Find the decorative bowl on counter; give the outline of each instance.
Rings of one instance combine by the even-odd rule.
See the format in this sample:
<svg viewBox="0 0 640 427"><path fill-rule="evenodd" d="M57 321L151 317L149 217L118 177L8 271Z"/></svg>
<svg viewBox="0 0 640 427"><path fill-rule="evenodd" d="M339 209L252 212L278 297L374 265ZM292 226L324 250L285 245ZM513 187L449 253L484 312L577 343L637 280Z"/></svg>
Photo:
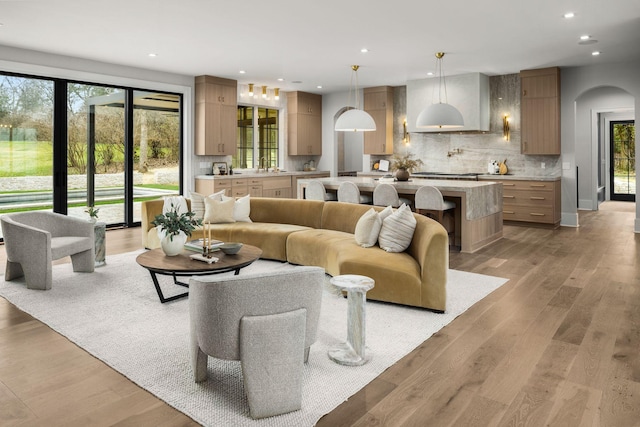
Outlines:
<svg viewBox="0 0 640 427"><path fill-rule="evenodd" d="M228 243L225 243L219 246L220 250L227 255L234 255L238 253L242 247L243 245L242 243L232 242Z"/></svg>

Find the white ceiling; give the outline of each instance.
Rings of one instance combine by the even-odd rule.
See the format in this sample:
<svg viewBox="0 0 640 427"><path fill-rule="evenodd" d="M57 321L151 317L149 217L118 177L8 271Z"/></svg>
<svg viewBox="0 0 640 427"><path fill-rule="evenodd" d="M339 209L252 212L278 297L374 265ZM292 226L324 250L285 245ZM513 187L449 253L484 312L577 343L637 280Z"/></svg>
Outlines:
<svg viewBox="0 0 640 427"><path fill-rule="evenodd" d="M0 44L4 45L193 76L205 74L236 79L240 82L292 90L328 93L348 89L352 64L362 65L358 74L360 86L403 85L409 80L424 78L435 68L434 52L445 51L444 70L446 75L479 72L494 75L515 73L522 69L556 66L579 66L597 63L621 62L640 58L640 0L449 0L368 0L269 0L0 0ZM579 36L590 34L599 43L579 46ZM568 10L576 13L573 19L562 18ZM597 58L590 54L593 50L603 51ZM364 46L371 52L364 54L359 51Z"/></svg>

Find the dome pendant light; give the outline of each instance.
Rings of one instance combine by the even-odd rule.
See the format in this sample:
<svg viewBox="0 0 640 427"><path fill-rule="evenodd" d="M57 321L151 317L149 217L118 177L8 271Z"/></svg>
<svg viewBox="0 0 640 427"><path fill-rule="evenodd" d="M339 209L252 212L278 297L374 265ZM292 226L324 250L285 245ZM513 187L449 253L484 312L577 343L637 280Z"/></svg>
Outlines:
<svg viewBox="0 0 640 427"><path fill-rule="evenodd" d="M436 68L439 75L438 88L438 102L428 106L419 114L416 123L416 128L456 128L464 126L464 121L461 113L454 107L447 103L446 83L444 74L442 70L442 59L446 53L439 52L435 54L436 58ZM444 88L444 103L442 100L442 92Z"/></svg>
<svg viewBox="0 0 640 427"><path fill-rule="evenodd" d="M335 131L375 131L376 127L375 122L371 115L359 108L358 84L357 73L359 66L354 64L352 67L352 75L347 104L349 104L351 97L351 91L353 80L355 74L355 87L354 94L355 100L353 109L349 109L339 116L335 124Z"/></svg>

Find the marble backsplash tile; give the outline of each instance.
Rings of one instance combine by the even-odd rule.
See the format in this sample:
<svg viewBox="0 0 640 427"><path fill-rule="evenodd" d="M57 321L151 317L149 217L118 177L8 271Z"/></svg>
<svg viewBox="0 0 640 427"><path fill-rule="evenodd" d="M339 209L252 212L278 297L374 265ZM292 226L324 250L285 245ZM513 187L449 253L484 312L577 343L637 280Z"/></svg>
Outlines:
<svg viewBox="0 0 640 427"><path fill-rule="evenodd" d="M561 174L560 156L526 156L520 153L520 79L518 74L490 77L490 132L445 132L440 134L424 133L410 133L410 143L407 147L403 142L403 121L406 116L406 86L394 87L394 153L403 154L407 152L414 153L425 163L421 170L427 171L456 173L479 172L483 173L487 171L488 164L490 160L505 161L511 174L530 176L556 176ZM510 142L503 139L503 116L506 112L510 117ZM372 156L373 161L392 156ZM543 162L545 167L541 167Z"/></svg>

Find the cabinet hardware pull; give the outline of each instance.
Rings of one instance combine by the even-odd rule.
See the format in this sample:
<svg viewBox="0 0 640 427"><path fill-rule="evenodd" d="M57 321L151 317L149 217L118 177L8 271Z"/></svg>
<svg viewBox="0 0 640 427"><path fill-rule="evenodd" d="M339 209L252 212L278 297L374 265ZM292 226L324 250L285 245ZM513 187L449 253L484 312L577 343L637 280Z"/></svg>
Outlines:
<svg viewBox="0 0 640 427"><path fill-rule="evenodd" d="M527 96L527 90L523 90L523 96Z"/></svg>
<svg viewBox="0 0 640 427"><path fill-rule="evenodd" d="M503 213L506 214L513 214L516 212L512 211L508 211L504 210Z"/></svg>
<svg viewBox="0 0 640 427"><path fill-rule="evenodd" d="M516 196L508 195L503 195L503 198L514 199L515 197Z"/></svg>
<svg viewBox="0 0 640 427"><path fill-rule="evenodd" d="M545 216L545 214L541 213L530 213L531 216Z"/></svg>
<svg viewBox="0 0 640 427"><path fill-rule="evenodd" d="M530 199L533 200L546 200L544 199L546 198L542 197L531 196Z"/></svg>
<svg viewBox="0 0 640 427"><path fill-rule="evenodd" d="M536 187L541 188L545 187L545 184L530 184L530 187Z"/></svg>
<svg viewBox="0 0 640 427"><path fill-rule="evenodd" d="M503 183L503 186L515 186L515 184L509 183Z"/></svg>

